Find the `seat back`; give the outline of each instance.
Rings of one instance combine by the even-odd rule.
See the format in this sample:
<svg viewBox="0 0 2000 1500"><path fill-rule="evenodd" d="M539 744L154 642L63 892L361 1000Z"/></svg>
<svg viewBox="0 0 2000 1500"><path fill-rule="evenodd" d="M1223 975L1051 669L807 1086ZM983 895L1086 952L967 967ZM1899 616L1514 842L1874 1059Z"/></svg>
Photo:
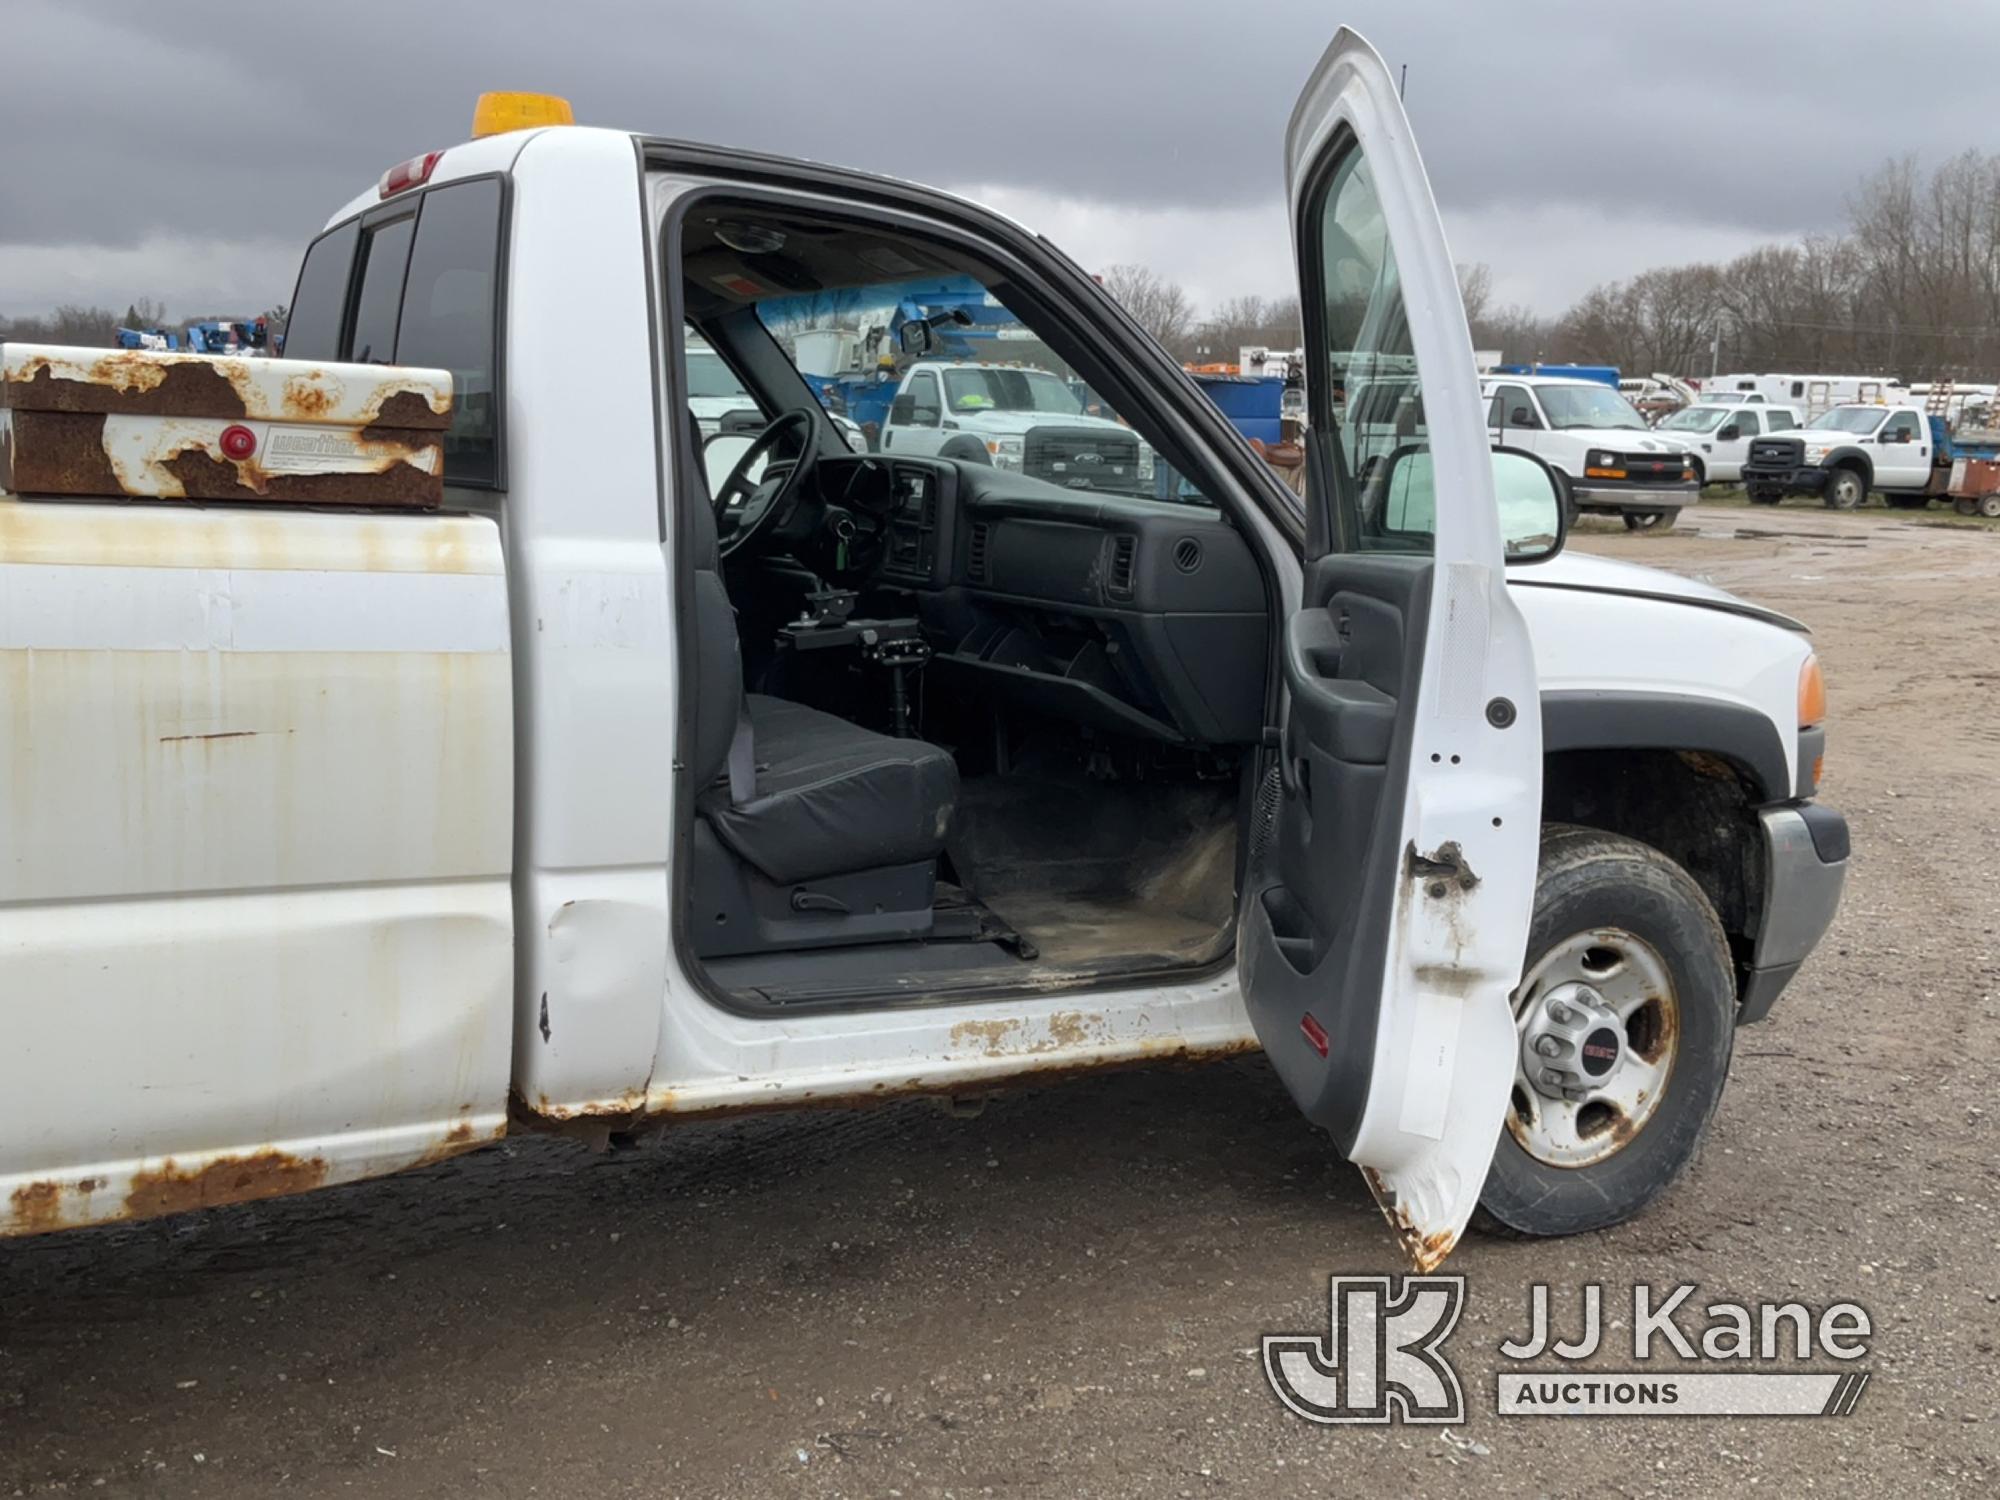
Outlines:
<svg viewBox="0 0 2000 1500"><path fill-rule="evenodd" d="M694 481L686 486L685 504L693 570L693 652L694 734L690 763L697 788L705 787L723 773L743 708L744 684L735 615L723 579L714 510L701 460L702 434L691 412L687 420L694 459Z"/></svg>

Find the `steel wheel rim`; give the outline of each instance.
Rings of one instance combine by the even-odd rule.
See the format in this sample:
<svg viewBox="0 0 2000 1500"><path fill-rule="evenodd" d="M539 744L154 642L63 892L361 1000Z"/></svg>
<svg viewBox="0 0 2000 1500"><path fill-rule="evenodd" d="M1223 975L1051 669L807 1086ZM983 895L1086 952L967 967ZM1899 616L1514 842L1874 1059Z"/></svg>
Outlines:
<svg viewBox="0 0 2000 1500"><path fill-rule="evenodd" d="M1554 945L1527 974L1514 998L1517 1029L1516 1077L1507 1117L1508 1132L1528 1155L1545 1165L1574 1170L1600 1163L1628 1147L1657 1112L1669 1083L1681 1033L1681 1007L1670 969L1656 947L1626 930L1606 927L1582 931ZM1618 1024L1618 1056L1607 1072L1595 1079L1573 1069L1570 1054L1545 1057L1535 1049L1543 1037L1580 1031L1597 1037L1613 1016ZM1583 1085L1552 1098L1553 1085L1529 1074L1549 1068L1570 1069ZM1583 1021L1558 1028L1548 1019L1551 1002Z"/></svg>

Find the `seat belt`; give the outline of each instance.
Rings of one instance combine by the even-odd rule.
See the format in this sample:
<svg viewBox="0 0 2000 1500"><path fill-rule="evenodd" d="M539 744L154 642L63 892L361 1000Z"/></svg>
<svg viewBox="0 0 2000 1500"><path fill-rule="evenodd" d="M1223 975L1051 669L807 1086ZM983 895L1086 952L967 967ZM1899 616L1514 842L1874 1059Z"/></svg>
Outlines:
<svg viewBox="0 0 2000 1500"><path fill-rule="evenodd" d="M739 706L739 714L727 757L727 772L731 804L740 807L752 800L755 794L755 778L754 739L746 703Z"/></svg>

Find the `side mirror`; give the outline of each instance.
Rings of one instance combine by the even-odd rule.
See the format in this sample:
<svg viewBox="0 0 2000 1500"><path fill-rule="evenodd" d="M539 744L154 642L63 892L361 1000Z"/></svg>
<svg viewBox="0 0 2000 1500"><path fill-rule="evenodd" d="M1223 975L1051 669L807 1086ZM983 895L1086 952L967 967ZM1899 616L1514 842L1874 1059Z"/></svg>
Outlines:
<svg viewBox="0 0 2000 1500"><path fill-rule="evenodd" d="M868 439L862 428L850 419L843 416L833 416L832 420L850 452L857 454L865 454L870 451Z"/></svg>
<svg viewBox="0 0 2000 1500"><path fill-rule="evenodd" d="M1555 471L1535 455L1519 449L1500 447L1490 453L1502 539L1507 563L1537 562L1553 556L1563 547L1567 520ZM1392 452L1380 477L1381 525L1385 532L1422 535L1435 533L1435 487L1432 454L1428 449L1408 445Z"/></svg>
<svg viewBox="0 0 2000 1500"><path fill-rule="evenodd" d="M894 397L891 404L890 421L892 425L909 425L915 421L914 410L914 395L906 392Z"/></svg>
<svg viewBox="0 0 2000 1500"><path fill-rule="evenodd" d="M900 352L907 359L913 360L921 358L933 352L937 343L935 329L924 319L910 319L901 324L897 331L897 339Z"/></svg>
<svg viewBox="0 0 2000 1500"><path fill-rule="evenodd" d="M1509 426L1532 427L1537 425L1535 416L1531 409L1525 406L1517 406L1512 408L1509 414Z"/></svg>
<svg viewBox="0 0 2000 1500"><path fill-rule="evenodd" d="M1734 423L1723 427L1717 434L1717 441L1732 441L1741 436L1740 430Z"/></svg>
<svg viewBox="0 0 2000 1500"><path fill-rule="evenodd" d="M1509 564L1538 562L1551 558L1561 550L1566 538L1568 518L1560 484L1553 469L1537 455L1513 448L1497 448L1490 454L1505 559Z"/></svg>

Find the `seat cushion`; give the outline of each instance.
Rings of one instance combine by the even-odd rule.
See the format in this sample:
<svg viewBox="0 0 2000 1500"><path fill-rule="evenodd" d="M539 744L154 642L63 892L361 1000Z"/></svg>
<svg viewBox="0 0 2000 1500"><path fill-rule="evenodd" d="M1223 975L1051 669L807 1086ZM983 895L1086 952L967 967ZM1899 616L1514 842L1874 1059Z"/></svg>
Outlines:
<svg viewBox="0 0 2000 1500"><path fill-rule="evenodd" d="M720 787L706 797L701 809L721 841L775 882L787 883L932 859L941 852L958 790L957 767L948 751L921 741L887 736L797 703L754 694L746 695L756 766L754 796L735 806Z"/></svg>

